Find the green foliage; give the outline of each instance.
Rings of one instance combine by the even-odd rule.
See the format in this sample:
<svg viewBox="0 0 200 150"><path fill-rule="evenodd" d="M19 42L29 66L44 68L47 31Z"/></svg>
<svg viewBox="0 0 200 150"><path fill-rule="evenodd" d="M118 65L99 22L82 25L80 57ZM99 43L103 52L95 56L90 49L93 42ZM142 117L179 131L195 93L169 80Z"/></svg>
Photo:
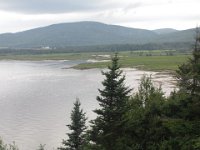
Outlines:
<svg viewBox="0 0 200 150"><path fill-rule="evenodd" d="M12 144L4 144L3 140L0 138L0 150L19 150L15 143L14 141Z"/></svg>
<svg viewBox="0 0 200 150"><path fill-rule="evenodd" d="M160 88L155 88L151 81L151 77L144 76L141 81L138 91L131 99L129 103L129 108L125 116L126 124L124 125L125 133L123 137L125 142L128 150L128 146L134 149L141 150L145 149L150 150L158 149L165 150L183 149L184 150L195 150L199 148L199 140L200 134L199 123L200 125L199 113L200 107L196 105L197 98L191 97L184 93L180 92L173 92L169 98L163 97L163 93Z"/></svg>
<svg viewBox="0 0 200 150"><path fill-rule="evenodd" d="M149 77L148 78L145 74L141 79L141 82L138 89L138 93L136 93L135 98L136 98L142 103L143 107L149 107L153 101L154 100L160 100L162 98L163 94L161 88L161 87L157 89L153 84L151 80L151 76Z"/></svg>
<svg viewBox="0 0 200 150"><path fill-rule="evenodd" d="M199 149L200 127L199 129L200 121L200 35L198 29L197 32L196 41L194 46L193 57L188 60L188 62L181 65L177 71L177 76L179 80L179 86L180 90L177 92L173 92L166 103L163 109L163 113L166 118L164 122L164 126L169 130L170 135L170 139L165 141L162 146L170 147L168 149L178 149L189 150L187 149L194 150Z"/></svg>
<svg viewBox="0 0 200 150"><path fill-rule="evenodd" d="M99 103L100 107L101 108L94 111L97 115L97 117L93 122L91 134L92 134L92 138L93 142L97 145L94 146L102 147L104 149L116 149L116 142L121 135L123 131L121 130L122 122L121 123L122 117L126 111L126 107L129 96L128 95L130 92L130 88L126 87L124 82L125 80L125 76L122 76L122 72L119 68L117 53L112 59L112 65L108 67L108 71L106 72L102 72L102 74L106 77L104 81L102 83L104 87L104 89L103 90L99 90L101 96L97 96L97 100Z"/></svg>
<svg viewBox="0 0 200 150"><path fill-rule="evenodd" d="M129 139L131 139L127 145L131 145L132 150L133 149L157 149L159 148L159 144L165 139L167 139L168 134L166 128L163 127L162 116L162 109L165 99L161 90L161 88L156 88L153 84L151 80L151 77L143 76L137 93L132 97L129 103L129 109L127 112L125 117L127 124L125 127L126 131L126 135L128 134Z"/></svg>
<svg viewBox="0 0 200 150"><path fill-rule="evenodd" d="M153 85L151 77L145 75L141 78L141 82L138 89L138 92L131 97L126 97L130 99L124 103L121 103L123 113L114 114L121 108L117 108L114 102L112 102L113 98L112 96L124 98L122 97L120 92L111 92L115 87L111 79L114 74L112 71L112 67L109 67L110 72L106 73L106 78L103 82L104 90L100 90L101 97L97 97L97 99L100 103L101 109L95 111L98 115L96 119L92 121L92 130L88 131L90 138L90 140L94 142L89 149L96 150L104 149L107 150L113 149L118 150L166 150L182 149L180 150L195 150L199 149L199 144L200 130L199 126L200 122L200 107L198 91L198 86L199 82L196 82L199 74L197 67L193 67L195 60L189 62L185 65L182 65L177 72L179 72L181 84L179 84L180 89L178 92L174 91L168 98L164 97L161 87L157 88ZM187 73L188 69L190 72L189 77ZM112 65L115 64L112 59ZM195 82L191 82L194 78ZM192 86L188 86L190 82ZM196 68L195 70L190 68ZM190 89L190 92L186 91Z"/></svg>
<svg viewBox="0 0 200 150"><path fill-rule="evenodd" d="M184 64L179 67L179 70L177 70L177 78L179 79L179 83L180 89L184 92L189 93L193 95L197 95L200 96L200 31L197 27L196 31L196 35L194 47L192 58L189 59L187 63Z"/></svg>
<svg viewBox="0 0 200 150"><path fill-rule="evenodd" d="M57 149L64 150L82 150L85 142L84 134L86 129L86 125L85 125L87 118L86 120L85 114L81 108L80 107L81 104L78 99L77 99L74 104L74 107L71 113L71 121L72 121L70 125L67 125L67 126L71 131L71 133L67 133L68 137L68 140L63 140L62 144L63 142L64 147L59 148Z"/></svg>

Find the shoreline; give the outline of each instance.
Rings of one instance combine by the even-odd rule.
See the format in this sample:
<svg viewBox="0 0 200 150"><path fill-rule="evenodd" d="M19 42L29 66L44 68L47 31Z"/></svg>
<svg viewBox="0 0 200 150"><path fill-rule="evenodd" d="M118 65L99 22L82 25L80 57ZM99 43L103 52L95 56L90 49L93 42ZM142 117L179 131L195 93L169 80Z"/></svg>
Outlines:
<svg viewBox="0 0 200 150"><path fill-rule="evenodd" d="M73 69L80 70L97 69L106 69L110 62L110 60L98 60L92 59L92 62L91 59L84 60L78 59L71 59L73 60L65 59L0 59L0 62L7 62L5 61L12 62L16 62L14 61L23 62L49 62L53 61L60 62L79 61L84 61L81 63L76 64L73 66L69 67L65 68L65 67L61 69ZM127 64L125 64L120 66L122 67L120 68L125 69L135 69L143 71L148 71L157 72L157 73L162 75L165 74L169 75L173 75L175 74L175 70L164 69L160 69L146 68L145 65L141 65L131 66Z"/></svg>

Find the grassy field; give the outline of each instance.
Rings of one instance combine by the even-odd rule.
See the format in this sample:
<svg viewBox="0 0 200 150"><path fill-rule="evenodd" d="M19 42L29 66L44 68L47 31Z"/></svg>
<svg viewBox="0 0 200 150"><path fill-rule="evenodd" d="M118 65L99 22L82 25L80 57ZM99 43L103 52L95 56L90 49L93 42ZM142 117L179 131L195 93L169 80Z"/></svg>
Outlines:
<svg viewBox="0 0 200 150"><path fill-rule="evenodd" d="M126 57L121 57L120 60L121 67L127 67L136 68L144 70L165 71L173 71L177 69L179 65L183 63L187 60L189 56L187 55L177 55L175 56L148 56ZM83 69L98 68L102 68L106 67L109 63L110 62L99 62L95 63L90 63L80 64L74 67L74 68L79 69Z"/></svg>
<svg viewBox="0 0 200 150"><path fill-rule="evenodd" d="M153 51L129 51L119 52L118 54L120 58L120 63L122 67L128 67L141 69L145 70L164 71L173 71L177 69L179 65L183 63L191 56L187 54L182 54L177 52L174 50L155 50ZM109 60L109 55L113 55L115 53L107 52L87 52L83 53L62 53L52 54L30 55L0 55L0 60L29 60L33 61L44 60L89 60L89 59L102 61L100 60ZM97 62L95 63L89 63L79 64L73 68L80 69L103 68L104 68L110 63L108 62Z"/></svg>

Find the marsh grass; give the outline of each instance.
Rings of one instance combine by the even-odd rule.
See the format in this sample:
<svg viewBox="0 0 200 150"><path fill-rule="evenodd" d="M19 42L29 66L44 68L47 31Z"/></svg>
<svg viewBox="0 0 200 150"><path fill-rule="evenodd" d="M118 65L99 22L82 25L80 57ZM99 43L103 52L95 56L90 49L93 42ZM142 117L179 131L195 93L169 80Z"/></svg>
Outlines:
<svg viewBox="0 0 200 150"><path fill-rule="evenodd" d="M142 50L138 51L126 51L118 52L119 58L120 56L120 61L121 67L125 67L136 68L146 70L162 71L165 70L173 71L177 69L179 64L180 65L187 60L190 55L187 54L189 53L182 53L178 52L175 50L146 50L140 51ZM50 60L87 60L91 59L96 60L108 60L111 58L103 56L110 56L114 54L114 52L85 52L83 53L58 53L44 54L30 55L32 54L26 55L14 55L10 54L6 55L0 55L0 60L27 60L31 61ZM73 68L78 69L82 69L101 68L105 68L110 62L94 62L92 63L84 63L73 67Z"/></svg>

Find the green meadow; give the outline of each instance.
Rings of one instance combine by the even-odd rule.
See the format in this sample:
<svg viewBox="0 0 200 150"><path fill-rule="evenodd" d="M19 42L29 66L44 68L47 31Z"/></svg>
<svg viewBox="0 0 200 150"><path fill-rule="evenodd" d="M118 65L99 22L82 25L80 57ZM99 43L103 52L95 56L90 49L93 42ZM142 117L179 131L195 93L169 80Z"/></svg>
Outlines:
<svg viewBox="0 0 200 150"><path fill-rule="evenodd" d="M148 70L161 71L166 70L173 71L177 69L179 65L183 63L187 60L189 56L187 55L178 55L174 56L142 56L132 57L128 56L126 57L121 57L120 61L121 67L128 67L141 69ZM105 67L110 63L108 62L97 62L95 63L88 63L80 64L74 67L74 68L81 69L100 68L104 68Z"/></svg>
<svg viewBox="0 0 200 150"><path fill-rule="evenodd" d="M192 54L178 52L174 50L153 50L149 51L143 50L145 51L128 51L118 52L119 58L120 56L120 61L121 67L125 67L136 68L144 70L163 71L172 71L172 72L178 68L178 66L185 62L191 55ZM0 60L28 60L32 61L49 60L96 60L98 61L107 60L111 59L107 56L111 56L115 53L111 52L86 52L82 53L60 53L44 54L30 55L32 54L24 55L14 55L10 54L6 55L0 55ZM76 69L83 69L100 68L104 68L111 62L87 62L89 63L84 63L73 67Z"/></svg>
<svg viewBox="0 0 200 150"><path fill-rule="evenodd" d="M120 58L120 61L121 67L127 68L126 67L132 68L136 68L144 70L163 71L175 71L178 67L180 65L186 61L191 55L190 53L183 53L177 52L174 50L156 50L152 51L143 51L119 52L118 54ZM83 69L100 68L104 68L111 62L98 62L94 63L88 63L80 64L74 67L74 68L79 69Z"/></svg>

